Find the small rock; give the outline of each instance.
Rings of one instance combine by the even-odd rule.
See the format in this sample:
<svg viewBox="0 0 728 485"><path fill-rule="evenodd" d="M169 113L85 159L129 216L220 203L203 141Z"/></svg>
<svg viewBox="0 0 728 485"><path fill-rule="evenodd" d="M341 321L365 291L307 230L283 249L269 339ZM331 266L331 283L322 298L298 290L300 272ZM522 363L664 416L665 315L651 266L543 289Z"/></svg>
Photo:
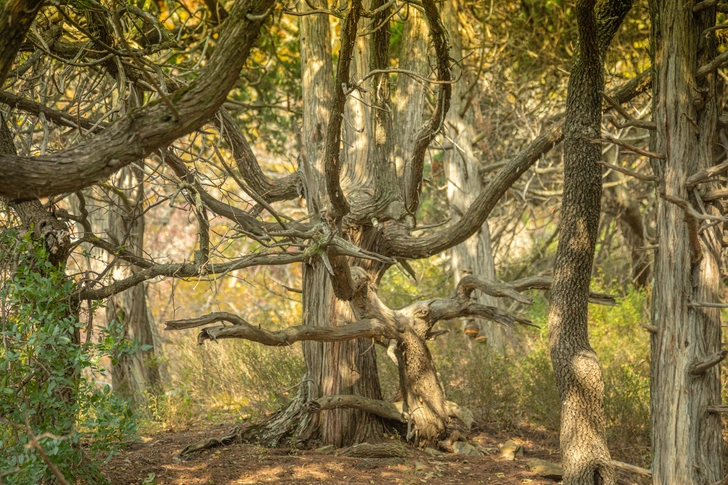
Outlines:
<svg viewBox="0 0 728 485"><path fill-rule="evenodd" d="M328 445L319 448L315 450L315 453L322 454L332 454L335 449L336 448L332 445Z"/></svg>
<svg viewBox="0 0 728 485"><path fill-rule="evenodd" d="M475 457L481 457L485 455L475 447L468 443L464 441L457 441L452 444L453 452L456 454Z"/></svg>
<svg viewBox="0 0 728 485"><path fill-rule="evenodd" d="M423 471L427 469L428 467L425 463L417 461L417 462L414 463L414 467L415 473L418 473Z"/></svg>
<svg viewBox="0 0 728 485"><path fill-rule="evenodd" d="M509 440L504 444L499 445L500 454L503 459L510 460L515 460L516 457L522 457L524 453L522 446L518 445L511 440Z"/></svg>
<svg viewBox="0 0 728 485"><path fill-rule="evenodd" d="M423 450L423 451L429 455L435 457L433 456L438 456L442 455L442 453L434 448L428 447Z"/></svg>
<svg viewBox="0 0 728 485"><path fill-rule="evenodd" d="M535 458L532 458L525 461L530 470L540 476L551 479L558 480L562 479L563 475L563 471L562 467L553 463L543 460Z"/></svg>

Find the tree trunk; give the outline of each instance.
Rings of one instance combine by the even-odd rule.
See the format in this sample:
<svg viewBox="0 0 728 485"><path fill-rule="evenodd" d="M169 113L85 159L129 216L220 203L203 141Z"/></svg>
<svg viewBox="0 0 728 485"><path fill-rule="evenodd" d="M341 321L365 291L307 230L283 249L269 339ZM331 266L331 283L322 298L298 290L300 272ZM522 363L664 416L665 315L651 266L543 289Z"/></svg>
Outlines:
<svg viewBox="0 0 728 485"><path fill-rule="evenodd" d="M415 320L409 323L397 350L397 356L399 363L400 384L405 404L404 411L410 414L413 424L414 436L406 436L408 441L412 440L415 446L437 448L437 444L444 436L448 421L445 392L435 368L433 359L426 342L427 325L422 322Z"/></svg>
<svg viewBox="0 0 728 485"><path fill-rule="evenodd" d="M593 141L601 134L602 94L604 88L603 55L609 42L603 43L601 30L595 14L595 0L578 0L576 9L579 37L579 48L569 80L564 131L564 183L559 242L556 257L548 321L551 357L562 406L560 436L565 485L591 485L614 484L616 480L605 436L604 385L598 359L588 340L588 311L589 289L601 210L602 177L600 144Z"/></svg>
<svg viewBox="0 0 728 485"><path fill-rule="evenodd" d="M720 243L721 225L699 229L698 221L687 218L685 211L674 202L678 199L688 200L698 211L720 216L719 205L707 204L703 207L699 195L714 184L701 184L695 191L687 187L687 180L694 172L714 165L712 156L716 124L716 73L707 74L700 82L696 78L696 69L717 54L713 33L705 35L704 30L715 23L715 8L711 7L696 14L692 13L693 2L685 0L654 0L651 4L654 34L653 114L657 129L652 148L667 157L652 164L666 198L660 198L658 209L658 251L655 257L655 283L653 291L652 322L658 331L652 335L652 382L653 484L711 484L721 479L722 469L721 420L719 415L708 412L706 407L721 404L720 365L701 370L693 367L721 351L721 331L720 310L697 306L696 302L718 302L722 294L720 274Z"/></svg>
<svg viewBox="0 0 728 485"><path fill-rule="evenodd" d="M640 209L640 199L635 197L624 185L626 175L612 170L609 175L609 182L621 182L612 189L617 212L617 221L619 229L626 246L630 251L632 282L636 288L646 288L652 276L649 252L643 248L647 245L646 230ZM613 150L614 155L609 163L618 164L620 151L616 145Z"/></svg>
<svg viewBox="0 0 728 485"><path fill-rule="evenodd" d="M109 298L107 302L106 313L107 325L112 333L129 342L135 342L140 346L151 347L144 350L140 348L132 353L122 352L112 366L111 373L114 392L138 406L143 405L146 401L145 395L148 390L154 392L158 391L161 384L159 370L155 357L152 323L147 305L146 285L142 283ZM107 232L110 237L138 257L143 257L144 226L143 207L144 196L143 183L144 174L142 167L124 167L115 177L118 191L111 194L114 206L110 212ZM132 276L137 270L134 265L118 260L112 272L113 277L118 280Z"/></svg>
<svg viewBox="0 0 728 485"><path fill-rule="evenodd" d="M446 152L444 159L447 181L447 193L452 223L457 223L483 189L483 184L479 174L479 164L473 151L472 141L475 137L473 113L466 98L473 95L477 87L467 93L468 87L466 81L477 82L466 75L461 76L460 69L456 64L453 68L453 79L460 79L453 86L451 106L446 118L446 131L451 149ZM466 274L471 274L495 281L495 270L489 228L486 221L478 232L452 250L452 267L456 285ZM443 19L450 36L451 45L450 52L453 59L463 58L458 17L458 0L446 0L443 9ZM486 336L488 345L502 353L506 350L506 342L513 338L512 332L492 321L480 321L480 334ZM479 303L491 306L498 306L497 299L479 292L476 299Z"/></svg>
<svg viewBox="0 0 728 485"><path fill-rule="evenodd" d="M306 172L307 198L310 212L317 218L327 200L324 173L324 147L326 128L329 118L329 106L332 98L333 74L331 44L328 16L313 15L300 17L304 116L303 125L303 153ZM348 342L324 343L304 343L304 355L307 367L305 398L312 399L325 395L356 394L375 399L381 399L375 354L370 341L360 339ZM346 446L363 441L377 442L382 434L381 420L358 410L334 409L325 411L307 423L306 430L299 429L299 437L308 439L319 438L324 445ZM304 264L303 280L304 301L303 308L305 325L343 325L352 319L348 302L339 301L332 292L330 277L324 264L319 258ZM347 159L353 164L362 163L361 157L354 151ZM357 117L366 120L364 112ZM359 51L359 57L366 54Z"/></svg>

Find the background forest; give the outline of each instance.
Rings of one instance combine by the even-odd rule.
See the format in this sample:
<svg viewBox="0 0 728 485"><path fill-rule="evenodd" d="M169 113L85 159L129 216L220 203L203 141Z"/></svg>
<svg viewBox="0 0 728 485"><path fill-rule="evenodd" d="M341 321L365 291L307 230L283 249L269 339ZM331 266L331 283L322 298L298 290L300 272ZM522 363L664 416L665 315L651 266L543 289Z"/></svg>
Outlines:
<svg viewBox="0 0 728 485"><path fill-rule="evenodd" d="M660 207L670 200L660 183L661 139L655 137L655 88L649 85L659 28L652 20L664 2L529 0L497 2L372 1L275 3L172 0L125 2L7 0L0 10L37 12L30 21L3 24L2 53L13 51L0 73L0 158L2 189L0 249L3 347L0 351L0 484L102 479L96 466L137 435L224 423L241 423L237 438L272 446L351 446L393 431L418 447L436 447L449 431L448 415L466 423L470 412L478 430L528 429L556 439L562 427L561 402L549 346L549 302L565 199L563 125L568 138L567 92L575 64L588 57L583 12L590 11L599 27L619 17L611 35L599 31L604 78L602 130L587 141L601 147L601 204L591 276L588 337L602 370L606 438L612 458L655 471L651 429L651 335L656 335L653 296ZM710 190L694 197L721 208L695 217L695 200L680 206L703 226L700 237L721 224L726 119L722 115L724 59L699 75L711 78L715 116ZM721 52L724 5L706 0L694 15L712 15L699 55ZM499 175L523 158L531 160L478 222L479 195L503 183ZM10 166L11 157L52 161L44 176ZM417 407L411 397L441 389L441 405ZM411 321L400 339L375 321ZM431 377L423 384L408 366L415 354ZM334 395L363 395L369 404L336 405ZM717 367L713 386L718 394L727 394ZM712 308L718 314L723 291L719 281ZM329 324L351 334L323 337ZM422 301L439 314L422 317ZM400 405L371 411L374 401ZM70 176L63 166L87 163ZM688 483L709 483L710 471ZM689 240L694 265L699 244ZM720 269L721 240L713 253ZM700 133L700 119L685 115ZM591 483L573 477L565 483Z"/></svg>

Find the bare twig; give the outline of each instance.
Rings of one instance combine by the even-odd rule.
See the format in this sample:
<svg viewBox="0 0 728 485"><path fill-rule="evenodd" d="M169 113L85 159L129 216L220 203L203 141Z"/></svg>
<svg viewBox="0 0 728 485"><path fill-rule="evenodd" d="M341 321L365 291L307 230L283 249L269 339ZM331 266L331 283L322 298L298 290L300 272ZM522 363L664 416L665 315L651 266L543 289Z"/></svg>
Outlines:
<svg viewBox="0 0 728 485"><path fill-rule="evenodd" d="M620 146L625 149L644 156L655 159L666 159L665 155L652 152L630 145L620 140L607 136L602 137L604 138L594 139L590 140L594 142L611 143Z"/></svg>
<svg viewBox="0 0 728 485"><path fill-rule="evenodd" d="M658 182L659 178L654 176L644 175L626 168L611 164L603 161L599 161L598 164L616 171L644 181L651 182Z"/></svg>

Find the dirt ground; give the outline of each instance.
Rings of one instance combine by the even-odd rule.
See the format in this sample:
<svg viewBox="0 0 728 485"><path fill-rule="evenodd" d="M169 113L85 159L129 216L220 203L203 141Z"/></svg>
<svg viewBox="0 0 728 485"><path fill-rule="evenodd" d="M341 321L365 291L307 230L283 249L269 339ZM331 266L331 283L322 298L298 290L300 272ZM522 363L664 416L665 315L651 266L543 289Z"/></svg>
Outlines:
<svg viewBox="0 0 728 485"><path fill-rule="evenodd" d="M115 485L170 485L295 484L433 484L494 484L513 485L517 484L554 485L557 481L541 477L529 470L525 460L536 457L560 465L557 437L527 430L511 430L506 434L490 430L481 430L471 435L471 441L490 451L488 456L476 458L451 454L431 456L419 450L407 448L407 458L355 458L325 455L316 452L286 449L268 449L253 445L235 444L203 451L184 461L175 456L186 446L207 438L215 438L225 434L231 426L217 426L143 436L102 467L105 476ZM502 460L497 445L509 439L524 448L524 455L513 460ZM619 471L619 485L639 485L645 482L638 477Z"/></svg>

